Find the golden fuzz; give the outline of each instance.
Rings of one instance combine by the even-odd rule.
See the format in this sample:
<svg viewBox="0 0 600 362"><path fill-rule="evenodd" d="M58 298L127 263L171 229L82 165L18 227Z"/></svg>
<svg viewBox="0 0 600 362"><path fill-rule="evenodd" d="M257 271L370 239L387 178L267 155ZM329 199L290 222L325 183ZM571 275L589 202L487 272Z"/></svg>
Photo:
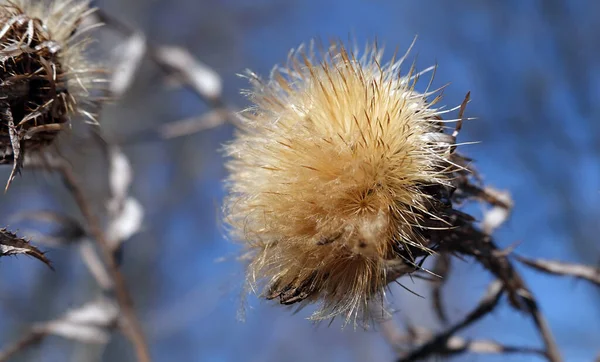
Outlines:
<svg viewBox="0 0 600 362"><path fill-rule="evenodd" d="M418 75L412 69L404 76L399 73L405 57L381 64L382 50L369 46L362 58L348 51L339 43L319 54L301 49L291 53L287 66L274 69L268 81L263 81L253 73L249 77L254 88L246 93L255 106L242 113L242 124L234 140L225 148L230 158L227 164L230 175L227 185L230 194L225 205L225 215L233 237L244 242L251 260L248 269L248 281L251 289L264 288L263 295L269 299L278 298L282 304L318 302L320 307L312 318L323 319L342 315L346 322L369 315L369 303L381 303L388 280L388 265L410 250L430 251L423 233L427 219L436 218L431 206L433 197L423 190L432 185L447 185L455 168L449 160L454 145L447 141L439 110L432 107L438 99L428 100L435 92L418 93L414 88Z"/></svg>
<svg viewBox="0 0 600 362"><path fill-rule="evenodd" d="M69 127L71 116L82 115L93 121L91 114L86 109L94 103L89 96L89 88L98 81L99 70L91 66L83 54L89 41L79 28L82 22L92 11L87 0L0 0L0 110L2 118L0 125L0 163L13 163L12 179L22 164L25 152L37 151L50 144L61 130Z"/></svg>

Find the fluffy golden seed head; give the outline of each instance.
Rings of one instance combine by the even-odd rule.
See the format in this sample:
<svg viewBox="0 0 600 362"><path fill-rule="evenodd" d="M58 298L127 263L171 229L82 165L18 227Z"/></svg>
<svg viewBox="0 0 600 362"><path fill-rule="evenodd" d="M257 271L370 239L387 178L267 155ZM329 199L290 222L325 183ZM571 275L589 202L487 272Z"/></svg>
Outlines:
<svg viewBox="0 0 600 362"><path fill-rule="evenodd" d="M97 75L98 71L89 66L82 53L87 43L86 39L78 37L77 30L81 22L91 12L87 0L53 0L49 1L29 0L0 0L0 112L2 116L0 124L0 163L14 163L17 172L25 151L38 150L48 145L63 128L68 125L71 117L78 114L89 115L84 110L88 94L88 87Z"/></svg>
<svg viewBox="0 0 600 362"><path fill-rule="evenodd" d="M276 68L267 82L250 73L253 89L246 93L255 106L242 113L243 122L235 139L226 149L231 158L227 164L230 173L225 213L234 238L244 241L252 258L247 272L250 286L264 285L266 298L278 298L282 304L317 301L322 305L313 317L317 320L342 315L348 321L364 315L370 303L382 297L388 281L386 275L389 262L410 254L411 250L428 251L427 241L422 232L428 219L435 218L431 194L426 191L427 187L447 185L453 168L449 159L454 139L445 133L438 110L432 107L437 99L429 100L430 93L421 94L414 89L417 76L412 67L406 76L399 73L404 58L385 64L381 64L382 50L369 46L361 59L338 43L319 55L302 49L292 52L286 67Z"/></svg>

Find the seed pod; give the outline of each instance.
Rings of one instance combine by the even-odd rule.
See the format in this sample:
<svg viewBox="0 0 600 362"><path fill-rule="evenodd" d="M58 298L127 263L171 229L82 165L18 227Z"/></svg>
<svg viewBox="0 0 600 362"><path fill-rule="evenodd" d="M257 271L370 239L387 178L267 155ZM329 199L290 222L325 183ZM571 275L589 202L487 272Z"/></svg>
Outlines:
<svg viewBox="0 0 600 362"><path fill-rule="evenodd" d="M41 151L50 144L62 130L69 127L71 118L80 114L90 116L84 109L88 101L88 90L98 73L84 58L83 53L88 41L80 38L77 30L81 22L91 11L87 1L57 0L47 1L25 0L0 0L0 96L0 164L13 164L13 169L7 185L7 189L15 175L21 169L25 153Z"/></svg>
<svg viewBox="0 0 600 362"><path fill-rule="evenodd" d="M233 237L244 242L250 261L247 274L249 288L263 287L263 297L286 304L318 302L320 307L311 318L327 319L340 315L348 322L369 316L369 303L381 303L393 268L395 277L419 268L417 258L428 255L434 247L428 235L429 228L443 228L455 172L463 169L452 161L456 138L446 131L445 123L458 120L441 121L442 112L434 106L439 99L437 91L420 93L414 89L419 74L411 67L405 75L400 72L406 56L382 65L382 50L368 46L362 58L337 43L319 53L301 48L291 53L287 66L275 68L267 82L250 72L249 77L253 88L246 93L255 105L242 113L242 123L234 140L227 146L229 178L227 184L229 195L223 209Z"/></svg>

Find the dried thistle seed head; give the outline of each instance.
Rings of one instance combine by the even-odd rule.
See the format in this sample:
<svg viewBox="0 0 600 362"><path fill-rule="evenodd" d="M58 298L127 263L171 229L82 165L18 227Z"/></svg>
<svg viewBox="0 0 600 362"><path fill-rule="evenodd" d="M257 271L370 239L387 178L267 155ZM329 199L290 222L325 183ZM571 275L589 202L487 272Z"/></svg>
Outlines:
<svg viewBox="0 0 600 362"><path fill-rule="evenodd" d="M419 93L414 88L418 75L412 68L404 75L400 69L406 56L382 65L382 50L369 46L360 58L340 44L333 44L329 49L318 54L300 49L291 53L287 66L274 69L269 80L263 81L251 73L249 77L254 88L246 93L255 106L242 113L243 122L233 142L225 148L231 158L227 164L230 174L227 185L230 194L225 205L225 216L234 238L244 241L251 261L248 268L248 281L252 289L263 285L267 299L278 298L282 304L317 302L322 306L312 317L316 320L342 315L346 322L369 316L369 304L381 302L389 279L388 267L401 261L411 270L418 268L415 258L428 254L432 246L427 236L428 227L440 224L440 212L451 189L452 174L458 169L451 160L455 138L446 133L440 110L435 108L438 92Z"/></svg>
<svg viewBox="0 0 600 362"><path fill-rule="evenodd" d="M99 73L85 60L83 53L88 42L87 38L82 39L77 31L81 22L91 11L87 0L53 0L49 1L31 0L0 0L0 164L13 164L13 171L9 180L9 184L21 167L25 152L33 152L41 150L51 143L59 132L69 126L70 117L82 114L89 118L89 114L84 110L88 101L88 88Z"/></svg>

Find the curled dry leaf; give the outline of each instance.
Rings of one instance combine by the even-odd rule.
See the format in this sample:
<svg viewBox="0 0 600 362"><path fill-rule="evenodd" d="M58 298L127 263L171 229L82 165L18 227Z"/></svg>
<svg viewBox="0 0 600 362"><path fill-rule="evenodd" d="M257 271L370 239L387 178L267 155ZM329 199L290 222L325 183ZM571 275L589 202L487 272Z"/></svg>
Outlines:
<svg viewBox="0 0 600 362"><path fill-rule="evenodd" d="M5 228L0 228L0 256L16 255L23 254L31 256L45 263L48 267L53 268L49 259L40 250L33 246L26 240L9 231Z"/></svg>

